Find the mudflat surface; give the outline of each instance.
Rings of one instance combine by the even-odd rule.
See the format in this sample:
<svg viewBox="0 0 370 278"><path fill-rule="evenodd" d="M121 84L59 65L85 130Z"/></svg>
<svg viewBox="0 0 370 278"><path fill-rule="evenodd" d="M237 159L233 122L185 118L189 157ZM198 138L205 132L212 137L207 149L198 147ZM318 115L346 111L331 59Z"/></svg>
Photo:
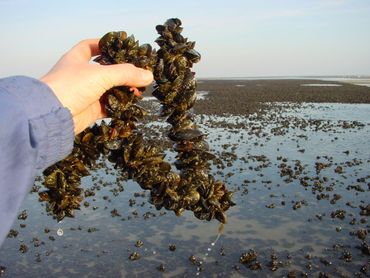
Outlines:
<svg viewBox="0 0 370 278"><path fill-rule="evenodd" d="M264 103L269 102L295 102L332 103L370 103L370 87L362 86L339 82L301 79L295 80L199 80L197 90L209 92L209 96L204 100L199 100L194 108L196 113L213 114L217 115L225 113L229 113L235 115L244 115L256 112L265 107ZM312 84L326 84L326 86L309 86Z"/></svg>
<svg viewBox="0 0 370 278"><path fill-rule="evenodd" d="M217 221L200 221L188 210L178 217L172 211L158 210L149 202L151 194L125 175L104 157L99 162L99 167L81 180L81 187L86 192L80 210L75 210L75 218L66 218L59 223L46 213L44 202L40 203L38 192L43 191L42 179L38 179L25 200L9 235L0 249L0 277L189 277L370 277L370 223L370 154L369 150L370 126L370 88L342 83L307 80L198 81L199 99L195 106L194 121L207 136L211 152L216 156L209 173L216 179L223 182L233 194L235 205L227 211L227 224L221 227ZM150 116L137 127L149 143L166 151L166 159L173 167L177 154L172 148L173 143L166 137L169 126L163 118L158 118L159 103L150 97L138 104L147 107ZM317 84L329 84L323 88Z"/></svg>

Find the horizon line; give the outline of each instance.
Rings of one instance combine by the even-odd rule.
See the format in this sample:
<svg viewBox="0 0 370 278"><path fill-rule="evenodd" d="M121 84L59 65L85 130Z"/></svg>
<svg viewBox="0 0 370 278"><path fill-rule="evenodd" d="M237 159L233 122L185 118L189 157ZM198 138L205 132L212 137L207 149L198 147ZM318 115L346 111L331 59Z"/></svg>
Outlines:
<svg viewBox="0 0 370 278"><path fill-rule="evenodd" d="M355 79L368 79L370 78L370 74L345 74L341 75L270 75L248 76L199 76L195 78L200 79L251 79L261 79L266 78L270 79L275 78L334 78Z"/></svg>

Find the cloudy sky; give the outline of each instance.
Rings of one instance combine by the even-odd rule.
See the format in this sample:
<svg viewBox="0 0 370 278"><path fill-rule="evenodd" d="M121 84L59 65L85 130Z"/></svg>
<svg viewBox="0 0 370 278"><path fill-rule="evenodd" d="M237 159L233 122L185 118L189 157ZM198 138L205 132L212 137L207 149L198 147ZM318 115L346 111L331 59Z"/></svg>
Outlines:
<svg viewBox="0 0 370 278"><path fill-rule="evenodd" d="M370 0L261 0L257 1L241 0L191 0L181 1L149 0L121 1L106 0L102 1L86 0L43 1L39 0L0 0L0 77L18 74L39 77L48 71L61 55L81 39L99 37L110 31L124 30L133 35L142 43L153 43L157 35L154 27L172 16L182 19L184 29L183 34L196 42L196 48L202 55L202 61L195 67L198 77L235 77L325 75L370 75Z"/></svg>

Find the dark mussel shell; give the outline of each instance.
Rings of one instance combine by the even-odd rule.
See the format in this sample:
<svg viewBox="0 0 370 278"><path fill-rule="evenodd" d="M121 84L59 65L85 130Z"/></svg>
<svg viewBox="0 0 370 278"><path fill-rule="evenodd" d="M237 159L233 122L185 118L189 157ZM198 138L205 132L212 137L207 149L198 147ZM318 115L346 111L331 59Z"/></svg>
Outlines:
<svg viewBox="0 0 370 278"><path fill-rule="evenodd" d="M197 141L202 140L202 139L205 135L204 136L203 132L198 129L183 129L179 130L171 130L168 135L169 138L174 141Z"/></svg>

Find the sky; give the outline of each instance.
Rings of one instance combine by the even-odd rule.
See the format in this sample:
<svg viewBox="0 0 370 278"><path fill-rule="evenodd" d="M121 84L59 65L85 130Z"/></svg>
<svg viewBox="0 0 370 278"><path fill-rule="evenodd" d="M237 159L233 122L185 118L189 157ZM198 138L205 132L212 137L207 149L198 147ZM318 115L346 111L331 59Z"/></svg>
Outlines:
<svg viewBox="0 0 370 278"><path fill-rule="evenodd" d="M370 75L370 0L257 0L253 1L245 0L188 0L184 1L146 0L124 1L115 0L72 0L55 1L27 0L0 0L0 77L12 75L26 75L38 78L47 72L63 54L79 41L86 38L99 38L109 31L125 31L130 34L134 34L140 43L149 43L158 48L154 42L158 35L155 30L155 26L172 17L180 18L184 28L183 35L196 43L196 50L202 54L202 60L193 67L199 77L243 77L288 76L353 75Z"/></svg>

